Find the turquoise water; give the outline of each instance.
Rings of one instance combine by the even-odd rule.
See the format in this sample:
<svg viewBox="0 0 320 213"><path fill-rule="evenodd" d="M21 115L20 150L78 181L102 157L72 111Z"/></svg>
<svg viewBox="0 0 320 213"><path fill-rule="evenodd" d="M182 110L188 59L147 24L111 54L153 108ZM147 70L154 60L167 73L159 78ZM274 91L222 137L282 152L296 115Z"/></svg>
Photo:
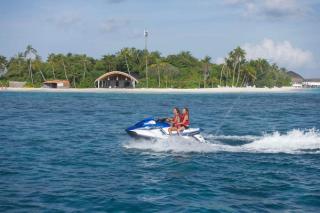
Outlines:
<svg viewBox="0 0 320 213"><path fill-rule="evenodd" d="M318 89L297 93L265 94L109 94L59 93L24 93L0 92L0 211L49 212L99 211L104 212L259 212L289 211L320 212L320 93ZM192 126L203 128L207 144L172 137L169 141L132 140L124 131L125 128L147 116L170 116L173 106L190 107Z"/></svg>

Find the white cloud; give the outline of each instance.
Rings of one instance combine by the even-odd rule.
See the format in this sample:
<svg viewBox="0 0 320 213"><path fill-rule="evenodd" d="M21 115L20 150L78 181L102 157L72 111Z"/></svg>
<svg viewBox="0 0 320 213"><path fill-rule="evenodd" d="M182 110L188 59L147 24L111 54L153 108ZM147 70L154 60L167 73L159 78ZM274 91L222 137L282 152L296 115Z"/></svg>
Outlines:
<svg viewBox="0 0 320 213"><path fill-rule="evenodd" d="M108 3L115 4L124 2L126 0L107 0Z"/></svg>
<svg viewBox="0 0 320 213"><path fill-rule="evenodd" d="M279 10L288 9L295 9L296 7L297 2L294 0L265 0L265 5L267 8L274 9L281 9Z"/></svg>
<svg viewBox="0 0 320 213"><path fill-rule="evenodd" d="M309 9L303 1L291 0L223 0L226 4L234 7L238 7L244 16L250 16L255 15L259 17L263 16L264 17L270 18L293 17L300 17L306 14Z"/></svg>
<svg viewBox="0 0 320 213"><path fill-rule="evenodd" d="M270 16L279 16L277 17L286 16L298 16L303 15L305 11L304 10L303 6L300 4L295 0L265 0L265 2L263 6L263 8L266 14Z"/></svg>
<svg viewBox="0 0 320 213"><path fill-rule="evenodd" d="M214 58L214 62L218 64L223 64L225 61L223 57L219 57L215 59Z"/></svg>
<svg viewBox="0 0 320 213"><path fill-rule="evenodd" d="M120 29L128 26L129 24L129 20L123 19L118 19L112 18L104 21L101 25L101 30L102 32L106 32L108 33L116 31Z"/></svg>
<svg viewBox="0 0 320 213"><path fill-rule="evenodd" d="M79 13L69 12L64 12L64 13L57 15L52 16L47 18L47 20L49 23L53 23L58 27L64 29L68 29L76 27L81 26L82 21L83 21L80 14Z"/></svg>
<svg viewBox="0 0 320 213"><path fill-rule="evenodd" d="M241 46L246 52L246 58L251 59L264 58L269 60L289 69L293 69L293 70L304 67L310 67L313 63L313 55L310 51L301 49L293 46L289 41L276 42L271 39L264 39L263 41L257 44L247 43Z"/></svg>
<svg viewBox="0 0 320 213"><path fill-rule="evenodd" d="M248 1L246 0L225 0L223 1L227 4L234 5L244 3Z"/></svg>

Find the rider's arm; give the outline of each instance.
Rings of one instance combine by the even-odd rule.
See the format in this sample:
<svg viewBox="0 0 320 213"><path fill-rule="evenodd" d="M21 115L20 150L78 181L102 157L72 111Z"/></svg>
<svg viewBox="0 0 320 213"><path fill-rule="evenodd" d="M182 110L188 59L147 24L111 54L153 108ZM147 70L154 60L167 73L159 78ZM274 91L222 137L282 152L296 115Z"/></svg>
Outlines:
<svg viewBox="0 0 320 213"><path fill-rule="evenodd" d="M179 124L183 124L184 123L189 119L187 114L185 117L184 115L184 120L179 123Z"/></svg>
<svg viewBox="0 0 320 213"><path fill-rule="evenodd" d="M167 118L166 121L168 122L172 122L173 120L173 118Z"/></svg>

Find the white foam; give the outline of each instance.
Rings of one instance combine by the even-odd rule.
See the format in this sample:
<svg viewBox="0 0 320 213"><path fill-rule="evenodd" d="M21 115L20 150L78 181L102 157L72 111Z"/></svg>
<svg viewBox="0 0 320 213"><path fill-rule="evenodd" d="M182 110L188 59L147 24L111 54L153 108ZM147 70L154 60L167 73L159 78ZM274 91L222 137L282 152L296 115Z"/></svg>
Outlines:
<svg viewBox="0 0 320 213"><path fill-rule="evenodd" d="M265 135L260 139L256 140L252 143L246 144L242 146L242 149L249 152L254 152L277 153L303 153L310 152L313 150L316 152L320 150L320 132L314 129L306 130L299 130L295 129L290 131L285 134L281 134L278 132L274 132L273 134Z"/></svg>
<svg viewBox="0 0 320 213"><path fill-rule="evenodd" d="M209 134L211 135L206 136L206 139L223 140L227 140L244 141L253 141L258 139L262 137L261 136L247 135L238 136L236 135L215 135Z"/></svg>
<svg viewBox="0 0 320 213"><path fill-rule="evenodd" d="M154 140L138 140L131 141L123 146L126 148L132 149L149 150L156 152L169 152L180 153L201 152L207 152L207 150L212 153L212 145L214 144L208 143L202 143L192 139L187 139L179 137L175 137L173 136L166 140L160 140L162 139Z"/></svg>
<svg viewBox="0 0 320 213"><path fill-rule="evenodd" d="M270 134L266 134L262 136L235 136L214 136L208 137L208 141L204 143L199 142L195 140L188 140L178 137L172 137L168 140L147 140L131 141L125 144L124 147L130 149L148 150L155 152L191 153L229 152L238 152L261 153L286 153L291 154L316 153L320 153L320 131L313 129L308 130L292 130L284 134L277 132ZM233 146L220 143L217 139L227 139L243 141L251 141L248 143L243 145Z"/></svg>

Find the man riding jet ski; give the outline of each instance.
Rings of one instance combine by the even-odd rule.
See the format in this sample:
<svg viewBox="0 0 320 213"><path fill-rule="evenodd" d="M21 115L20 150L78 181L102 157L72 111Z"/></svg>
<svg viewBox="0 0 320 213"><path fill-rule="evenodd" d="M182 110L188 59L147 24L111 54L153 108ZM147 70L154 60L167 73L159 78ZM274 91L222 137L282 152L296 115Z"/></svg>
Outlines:
<svg viewBox="0 0 320 213"><path fill-rule="evenodd" d="M201 142L206 142L202 136L199 128L189 128L189 116L188 109L184 108L184 114L180 116L178 108L174 108L173 113L174 111L174 117L172 118L161 119L147 118L126 129L127 133L132 136L137 137L147 138L164 139L168 139L170 135L176 135L188 139L193 138Z"/></svg>

